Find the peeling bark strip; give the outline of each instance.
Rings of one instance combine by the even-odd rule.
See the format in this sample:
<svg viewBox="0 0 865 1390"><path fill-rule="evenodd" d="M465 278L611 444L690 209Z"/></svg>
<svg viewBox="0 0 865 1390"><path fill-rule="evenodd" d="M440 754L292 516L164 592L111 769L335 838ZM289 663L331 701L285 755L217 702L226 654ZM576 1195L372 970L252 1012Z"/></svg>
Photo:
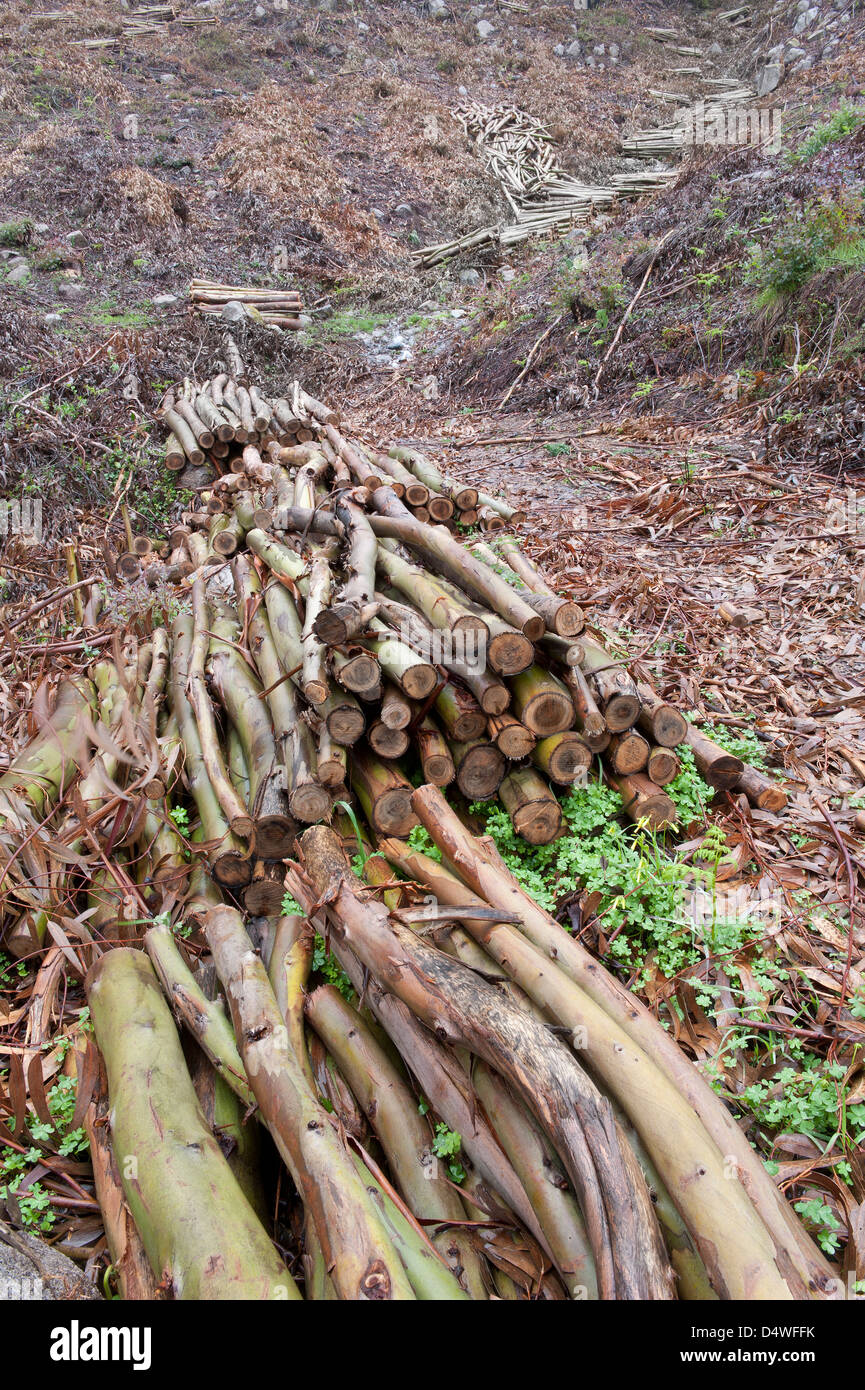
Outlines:
<svg viewBox="0 0 865 1390"><path fill-rule="evenodd" d="M108 1072L112 1143L126 1199L157 1281L167 1281L175 1299L301 1299L299 1292L242 1191L201 1112L187 1069L174 1024L150 961L142 952L121 948L105 952L87 976L87 994L97 1041Z"/></svg>
<svg viewBox="0 0 865 1390"><path fill-rule="evenodd" d="M263 963L255 953L239 913L230 907L212 909L204 918L204 931L229 1003L241 1058L262 1116L295 1183L321 1242L327 1268L342 1299L412 1299L415 1295L385 1227L353 1165L332 1118L319 1101L293 1048Z"/></svg>
<svg viewBox="0 0 865 1390"><path fill-rule="evenodd" d="M320 899L327 899L335 931L383 984L399 997L436 1036L452 1046L466 1047L501 1072L531 1107L559 1153L578 1194L597 1269L599 1290L603 1298L671 1298L672 1279L643 1178L621 1147L610 1107L562 1044L547 1029L517 1009L472 972L391 921L383 905L358 899L338 838L324 826L306 831L301 841L305 868Z"/></svg>

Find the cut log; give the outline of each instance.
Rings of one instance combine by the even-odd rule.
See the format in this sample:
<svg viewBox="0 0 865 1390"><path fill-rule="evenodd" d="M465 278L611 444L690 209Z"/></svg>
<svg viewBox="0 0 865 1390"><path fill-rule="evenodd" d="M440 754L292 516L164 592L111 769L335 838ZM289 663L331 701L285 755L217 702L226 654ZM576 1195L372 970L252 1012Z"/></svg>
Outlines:
<svg viewBox="0 0 865 1390"><path fill-rule="evenodd" d="M210 684L236 730L242 743L250 778L250 808L253 820L255 852L259 857L274 859L286 858L290 854L296 833L296 822L291 812L285 786L286 778L277 753L276 737L268 703L262 696L262 687L237 649L236 643L240 633L234 612L225 608L213 614L207 667ZM286 682L277 687L279 695L290 698L290 685Z"/></svg>
<svg viewBox="0 0 865 1390"><path fill-rule="evenodd" d="M414 732L421 760L425 781L439 787L447 786L453 781L456 774L453 758L447 741L431 716L426 716L417 725Z"/></svg>
<svg viewBox="0 0 865 1390"><path fill-rule="evenodd" d="M343 688L371 701L377 699L381 690L381 671L377 660L372 654L360 647L352 646L345 651L332 650L330 659L333 675Z"/></svg>
<svg viewBox="0 0 865 1390"><path fill-rule="evenodd" d="M370 746L377 755L382 758L392 760L401 758L408 750L411 738L405 728L391 728L381 720L376 720L370 723L367 732L367 739Z"/></svg>
<svg viewBox="0 0 865 1390"><path fill-rule="evenodd" d="M395 447L390 450L390 457L397 460L409 468L414 475L432 491L451 497L458 508L462 510L475 507L478 499L477 490L470 486L465 486L445 476L423 455L412 448Z"/></svg>
<svg viewBox="0 0 865 1390"><path fill-rule="evenodd" d="M393 685L389 683L385 685L380 712L381 721L388 727L395 729L405 729L411 724L413 716L412 706L409 700Z"/></svg>
<svg viewBox="0 0 865 1390"><path fill-rule="evenodd" d="M494 744L482 739L464 743L455 743L451 745L458 787L468 801L487 801L495 795L506 773L507 761L500 749Z"/></svg>
<svg viewBox="0 0 865 1390"><path fill-rule="evenodd" d="M333 691L317 710L318 716L324 720L330 737L336 744L346 747L353 746L363 734L366 727L366 718L358 702L349 694Z"/></svg>
<svg viewBox="0 0 865 1390"><path fill-rule="evenodd" d="M567 688L546 670L536 664L525 672L513 678L511 684L514 700L514 715L540 738L572 728L575 721L574 707Z"/></svg>
<svg viewBox="0 0 865 1390"><path fill-rule="evenodd" d="M502 782L499 789L499 796L509 815L515 831L528 843L538 845L550 843L558 835L562 822L562 813L560 804L550 788L533 768L518 768L511 771Z"/></svg>
<svg viewBox="0 0 865 1390"><path fill-rule="evenodd" d="M318 779L323 786L329 789L341 787L347 780L348 759L345 747L332 738L326 723L322 723L318 736L317 773Z"/></svg>
<svg viewBox="0 0 865 1390"><path fill-rule="evenodd" d="M584 653L583 670L592 677L608 730L612 733L631 728L638 718L641 706L635 683L620 663L612 664L614 660L606 650L583 637Z"/></svg>
<svg viewBox="0 0 865 1390"><path fill-rule="evenodd" d="M679 758L670 747L656 746L650 748L646 768L647 775L656 785L663 786L671 782L678 776L681 769Z"/></svg>
<svg viewBox="0 0 865 1390"><path fill-rule="evenodd" d="M734 788L745 770L745 764L741 759L725 751L692 725L688 723L686 741L692 751L697 768L703 778L716 789Z"/></svg>
<svg viewBox="0 0 865 1390"><path fill-rule="evenodd" d="M788 795L784 787L775 780L764 773L748 765L745 765L735 784L735 790L744 792L752 806L776 813L783 811L787 805Z"/></svg>
<svg viewBox="0 0 865 1390"><path fill-rule="evenodd" d="M519 761L529 756L535 747L537 740L535 734L513 716L507 713L489 717L487 724L488 735L510 761Z"/></svg>
<svg viewBox="0 0 865 1390"><path fill-rule="evenodd" d="M663 747L675 748L687 741L688 722L682 713L673 706L663 701L651 687L641 680L636 685L641 704L639 719L640 726L651 738L655 743Z"/></svg>
<svg viewBox="0 0 865 1390"><path fill-rule="evenodd" d="M400 688L409 699L424 700L431 694L438 682L438 677L435 668L377 618L373 618L370 624L371 634L363 640L376 658L383 673Z"/></svg>
<svg viewBox="0 0 865 1390"><path fill-rule="evenodd" d="M379 834L406 836L417 822L411 803L411 785L396 765L382 762L367 749L357 748L352 751L350 773L352 787L372 828Z"/></svg>
<svg viewBox="0 0 865 1390"><path fill-rule="evenodd" d="M603 751L609 744L610 736L605 719L598 706L582 671L577 668L570 668L563 679L570 693L575 712L575 721L587 745L596 753Z"/></svg>
<svg viewBox="0 0 865 1390"><path fill-rule="evenodd" d="M287 1042L286 1029L262 960L254 953L240 915L229 907L209 912L204 927L219 975L226 992L242 1057L264 1119L312 1219L325 1252L325 1259L341 1297L350 1300L414 1298L411 1286L386 1231L355 1170L333 1120L315 1094L305 1069Z"/></svg>
<svg viewBox="0 0 865 1390"><path fill-rule="evenodd" d="M533 764L546 774L556 784L565 786L584 781L593 761L592 751L577 732L565 731L541 740L531 753Z"/></svg>
<svg viewBox="0 0 865 1390"><path fill-rule="evenodd" d="M119 948L103 954L87 976L87 998L108 1077L112 1142L127 1201L156 1278L167 1281L172 1297L184 1299L301 1299L299 1292L242 1191L202 1115L183 1056L174 1022L163 998L152 965L142 952Z"/></svg>
<svg viewBox="0 0 865 1390"><path fill-rule="evenodd" d="M625 812L636 823L646 822L653 831L674 828L677 824L677 812L674 804L666 793L640 771L629 775L611 774L613 783L621 795Z"/></svg>
<svg viewBox="0 0 865 1390"><path fill-rule="evenodd" d="M252 915L272 917L279 916L283 899L285 895L283 865L277 862L260 860L255 864L251 883L243 890L242 899L245 910Z"/></svg>
<svg viewBox="0 0 865 1390"><path fill-rule="evenodd" d="M455 683L448 683L438 693L435 700L435 711L447 734L454 742L465 743L482 738L486 730L486 719L483 711L473 695Z"/></svg>
<svg viewBox="0 0 865 1390"><path fill-rule="evenodd" d="M634 730L630 729L613 735L606 753L614 773L621 774L628 774L642 771L646 766L649 758L650 746L645 738Z"/></svg>

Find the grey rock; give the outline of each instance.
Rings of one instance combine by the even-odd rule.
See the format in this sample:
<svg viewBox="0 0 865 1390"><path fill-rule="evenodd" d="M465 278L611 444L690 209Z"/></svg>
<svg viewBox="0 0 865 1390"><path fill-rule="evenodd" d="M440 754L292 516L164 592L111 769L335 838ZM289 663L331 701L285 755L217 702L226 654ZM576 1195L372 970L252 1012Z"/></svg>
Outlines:
<svg viewBox="0 0 865 1390"><path fill-rule="evenodd" d="M428 6L431 17L437 19L446 17L448 12L447 7L443 0L429 0Z"/></svg>
<svg viewBox="0 0 865 1390"><path fill-rule="evenodd" d="M0 1221L0 1301L100 1301L101 1296L97 1288L73 1261L32 1234L14 1229L4 1221Z"/></svg>
<svg viewBox="0 0 865 1390"><path fill-rule="evenodd" d="M797 0L795 8L797 14L805 13L810 7L810 0Z"/></svg>
<svg viewBox="0 0 865 1390"><path fill-rule="evenodd" d="M431 299L427 299L419 304L418 309L423 312L433 312L437 310L439 306L437 302Z"/></svg>
<svg viewBox="0 0 865 1390"><path fill-rule="evenodd" d="M619 57L620 53L619 45L613 43L608 46L608 53L611 59L616 59Z"/></svg>
<svg viewBox="0 0 865 1390"><path fill-rule="evenodd" d="M65 239L69 245L78 245L83 243L86 239L85 233L81 229L77 229L70 232L66 235Z"/></svg>
<svg viewBox="0 0 865 1390"><path fill-rule="evenodd" d="M470 267L460 271L459 276L460 283L469 286L475 286L481 283L483 278L479 271L474 268Z"/></svg>
<svg viewBox="0 0 865 1390"><path fill-rule="evenodd" d="M598 44L593 47L593 52L595 55L602 56L605 54L605 44Z"/></svg>
<svg viewBox="0 0 865 1390"><path fill-rule="evenodd" d="M503 266L499 271L499 278L505 283L510 283L515 279L517 273L514 267L508 266Z"/></svg>
<svg viewBox="0 0 865 1390"><path fill-rule="evenodd" d="M39 222L35 222L33 225L33 231L39 235L44 235L49 232L50 228L49 223Z"/></svg>
<svg viewBox="0 0 865 1390"><path fill-rule="evenodd" d="M263 18L266 16L267 12L264 7L260 5L256 5L254 12L255 18Z"/></svg>
<svg viewBox="0 0 865 1390"><path fill-rule="evenodd" d="M364 35L369 33L369 26L362 21L358 21L357 26L357 31L359 35Z"/></svg>
<svg viewBox="0 0 865 1390"><path fill-rule="evenodd" d="M793 71L806 71L812 69L814 65L814 60L811 55L807 55L798 61L793 67Z"/></svg>
<svg viewBox="0 0 865 1390"><path fill-rule="evenodd" d="M714 41L707 50L707 56L715 58L723 55L723 50L720 44Z"/></svg>
<svg viewBox="0 0 865 1390"><path fill-rule="evenodd" d="M19 261L12 266L6 277L6 283L13 285L25 283L30 277L30 269L25 261Z"/></svg>
<svg viewBox="0 0 865 1390"><path fill-rule="evenodd" d="M450 316L455 319L460 319L465 317L465 310L459 308L455 308L450 310Z"/></svg>
<svg viewBox="0 0 865 1390"><path fill-rule="evenodd" d="M178 298L175 294L166 293L155 297L151 302L154 308L168 308L178 302Z"/></svg>
<svg viewBox="0 0 865 1390"><path fill-rule="evenodd" d="M406 203L400 203L394 210L395 216L406 217L411 216L413 211L412 206Z"/></svg>
<svg viewBox="0 0 865 1390"><path fill-rule="evenodd" d="M586 58L586 65L590 68L594 69L597 65L597 61L594 56L590 55Z"/></svg>
<svg viewBox="0 0 865 1390"><path fill-rule="evenodd" d="M468 90L465 86L461 85L458 88L458 94L463 97L468 96Z"/></svg>
<svg viewBox="0 0 865 1390"><path fill-rule="evenodd" d="M805 50L795 46L791 45L785 50L784 57L785 63L792 63L805 56Z"/></svg>
<svg viewBox="0 0 865 1390"><path fill-rule="evenodd" d="M57 313L47 313L44 319L45 324L50 326L62 322L63 315Z"/></svg>
<svg viewBox="0 0 865 1390"><path fill-rule="evenodd" d="M476 26L477 33L481 39L491 38L495 31L494 27L488 20L480 20Z"/></svg>
<svg viewBox="0 0 865 1390"><path fill-rule="evenodd" d="M164 84L171 84L176 80L174 74L165 72L160 75L160 82Z"/></svg>
<svg viewBox="0 0 865 1390"><path fill-rule="evenodd" d="M228 301L222 307L220 315L224 322L235 323L244 321L246 317L245 311L241 302L237 301Z"/></svg>
<svg viewBox="0 0 865 1390"><path fill-rule="evenodd" d="M582 54L582 46L579 40L575 40L569 44L566 50L567 55L573 58L579 58Z"/></svg>
<svg viewBox="0 0 865 1390"><path fill-rule="evenodd" d="M783 54L784 48L784 44L777 44L767 51L766 61L770 62L778 60Z"/></svg>
<svg viewBox="0 0 865 1390"><path fill-rule="evenodd" d="M783 62L776 61L767 64L758 75L757 82L757 91L758 97L764 97L776 89L781 82L784 72Z"/></svg>
<svg viewBox="0 0 865 1390"><path fill-rule="evenodd" d="M308 314L301 313L297 316L297 320L301 328L309 328L313 323L313 318Z"/></svg>
<svg viewBox="0 0 865 1390"><path fill-rule="evenodd" d="M88 290L84 285L74 282L65 282L58 287L58 297L63 300L69 302L79 301L88 297Z"/></svg>
<svg viewBox="0 0 865 1390"><path fill-rule="evenodd" d="M372 211L376 219L380 221L384 219L386 215L384 211L378 208L373 208Z"/></svg>
<svg viewBox="0 0 865 1390"><path fill-rule="evenodd" d="M560 43L554 46L554 53L558 56L564 56L566 51L563 44Z"/></svg>

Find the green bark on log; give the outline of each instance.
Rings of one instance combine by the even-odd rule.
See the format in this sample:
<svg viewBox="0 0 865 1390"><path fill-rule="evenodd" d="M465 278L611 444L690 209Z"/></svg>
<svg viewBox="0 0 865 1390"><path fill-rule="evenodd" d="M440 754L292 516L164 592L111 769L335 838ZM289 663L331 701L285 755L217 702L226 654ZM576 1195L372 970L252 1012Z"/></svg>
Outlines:
<svg viewBox="0 0 865 1390"><path fill-rule="evenodd" d="M202 1115L186 1067L176 1029L150 961L140 951L117 949L104 953L87 977L87 995L96 1035L108 1073L113 1144L127 1201L156 1277L167 1280L175 1298L215 1300L301 1299L299 1292L241 1190Z"/></svg>

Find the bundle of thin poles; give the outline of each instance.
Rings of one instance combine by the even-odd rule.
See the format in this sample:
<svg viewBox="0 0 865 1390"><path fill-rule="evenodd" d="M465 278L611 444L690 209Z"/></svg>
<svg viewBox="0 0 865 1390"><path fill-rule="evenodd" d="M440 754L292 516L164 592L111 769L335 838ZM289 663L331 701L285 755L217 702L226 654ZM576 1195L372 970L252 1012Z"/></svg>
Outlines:
<svg viewBox="0 0 865 1390"><path fill-rule="evenodd" d="M728 127L731 123L730 108L738 109L755 99L756 93L753 88L728 79L711 79L712 84L722 88L708 100L694 103L690 97L667 93L659 94L665 99L674 99L685 107L670 125L636 132L622 141L621 150L625 156L647 159L667 159L685 149L690 149L703 144L724 143L728 140ZM755 133L760 134L759 112L755 109L752 113ZM743 123L737 114L732 120L733 133ZM745 143L744 136L750 134L746 129L739 141ZM674 170L667 177L677 177ZM750 143L758 143L755 137Z"/></svg>
<svg viewBox="0 0 865 1390"><path fill-rule="evenodd" d="M191 282L189 292L191 304L204 315L219 315L227 303L238 303L264 322L288 329L298 329L302 326L299 317L303 310L303 305L298 291L275 288L259 288L230 285L199 278Z"/></svg>
<svg viewBox="0 0 865 1390"><path fill-rule="evenodd" d="M598 186L582 183L558 165L554 155L552 137L542 122L513 106L487 107L475 102L457 108L455 115L489 173L497 179L513 212L514 222L485 227L462 237L420 249L412 254L417 265L425 268L433 266L465 250L514 244L532 235L584 225L595 209L612 206L618 199L637 196L668 181L669 175L618 175L607 185Z"/></svg>
<svg viewBox="0 0 865 1390"><path fill-rule="evenodd" d="M94 958L86 988L105 1078L85 1117L109 1248L124 1297L336 1299L637 1298L817 1298L834 1291L832 1275L726 1108L654 1017L517 884L489 841L472 833L465 802L499 796L520 835L545 843L562 824L554 785L571 785L600 753L632 816L662 825L672 818L662 784L686 738L705 773L760 800L761 777L687 729L686 720L587 636L580 606L558 597L512 541L463 543L448 529L458 506L514 519L508 504L461 486L413 448L372 449L297 384L287 393L291 422L248 383L244 389L262 424L256 444L232 440L220 473L200 494L202 517L172 535L176 615L137 643L117 637L113 657L61 686L44 728L2 777L5 945L38 948L57 904L87 894L76 928ZM281 1157L282 1226L274 1232L261 1154L266 1141ZM226 400L226 384L185 394L216 436ZM407 843L415 825L427 831L429 854ZM171 1014L189 1038L184 1054Z"/></svg>

